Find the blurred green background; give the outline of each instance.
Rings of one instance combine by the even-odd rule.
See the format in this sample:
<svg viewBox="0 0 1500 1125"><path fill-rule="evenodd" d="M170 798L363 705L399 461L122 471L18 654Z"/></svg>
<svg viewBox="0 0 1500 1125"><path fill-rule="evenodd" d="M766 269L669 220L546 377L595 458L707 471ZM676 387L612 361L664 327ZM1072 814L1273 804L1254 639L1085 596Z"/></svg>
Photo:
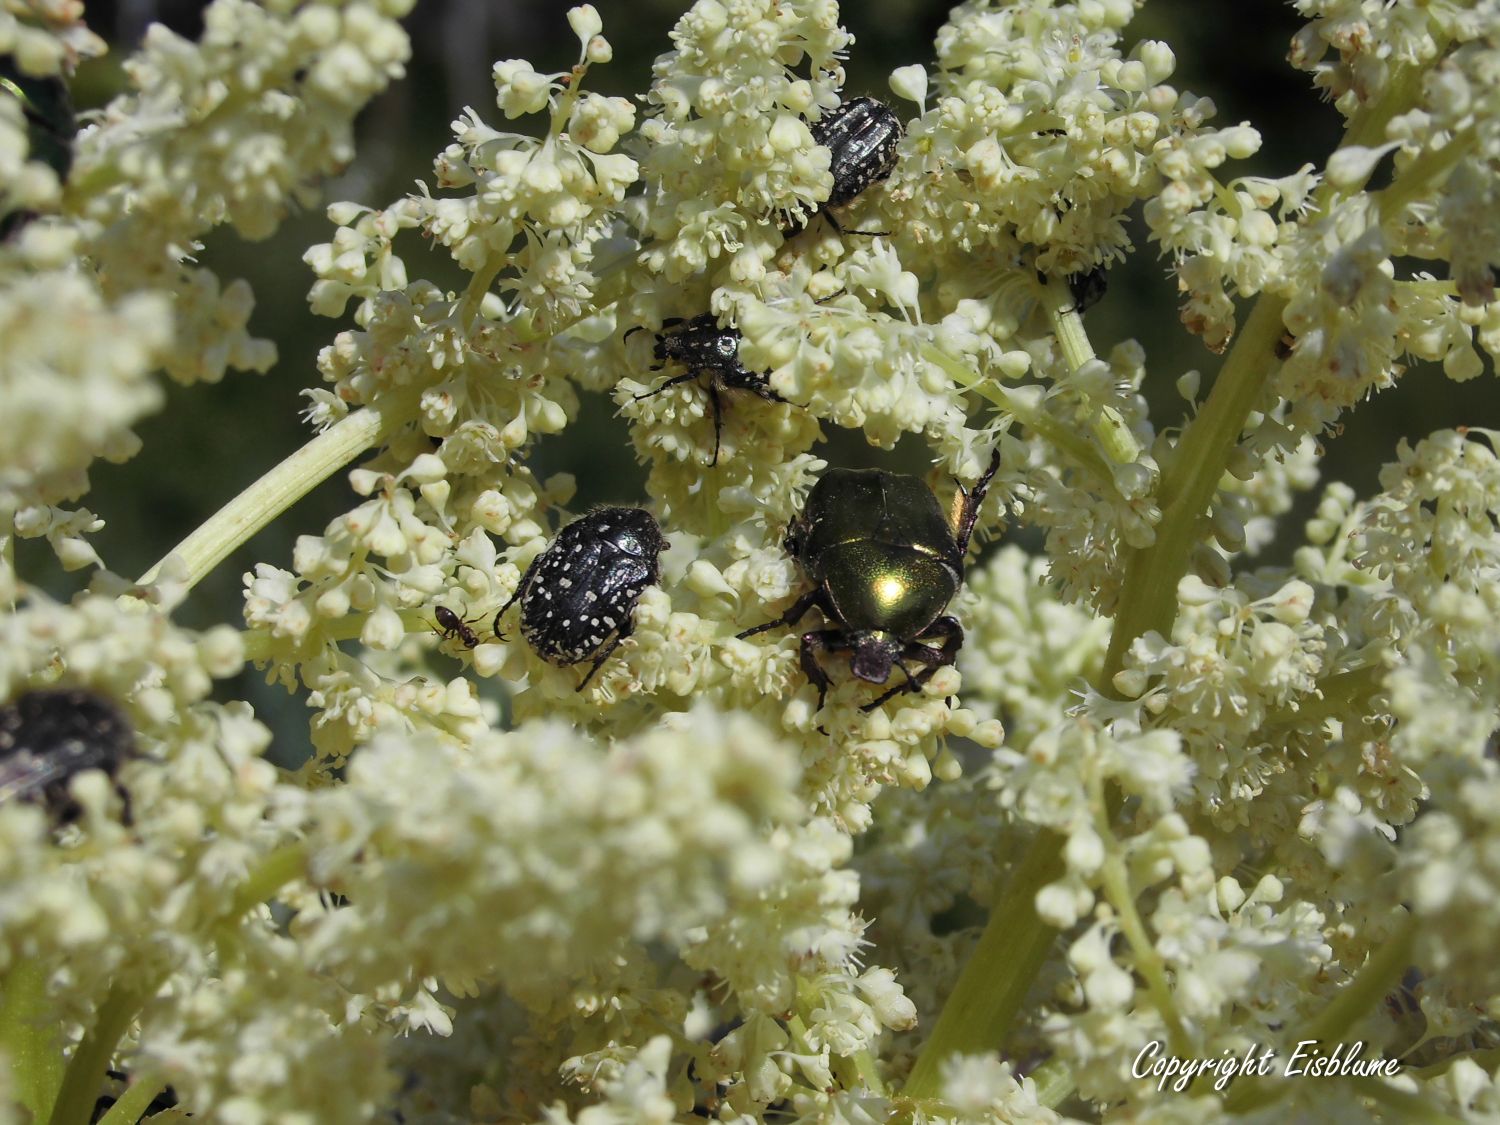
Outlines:
<svg viewBox="0 0 1500 1125"><path fill-rule="evenodd" d="M87 505L108 522L96 541L111 570L137 575L234 494L308 439L299 390L318 383L315 353L347 324L311 316L304 299L312 278L300 258L307 246L328 239L332 229L320 210L292 216L272 240L250 245L227 234L212 238L200 259L225 278L245 277L258 295L252 330L277 342L281 360L269 374L231 376L219 385L168 388L167 408L138 427L145 450L127 465L98 465ZM359 157L326 195L381 206L431 177L431 158L450 141L449 123L466 104L498 123L489 68L496 59L523 57L544 71L567 69L578 52L561 0L421 0L406 22L415 43L408 78L369 107L359 123ZM1338 115L1285 60L1287 44L1300 21L1289 5L1262 0L1234 5L1152 0L1131 26L1132 37L1165 40L1177 54L1176 86L1214 98L1220 126L1246 120L1261 130L1266 145L1233 174L1282 175L1309 161L1321 164L1339 136ZM1205 393L1219 361L1178 327L1175 287L1138 220L1134 229L1140 253L1110 273L1108 294L1086 317L1090 335L1100 354L1122 338L1137 337L1146 347L1152 379L1147 391L1158 427L1177 423L1183 407L1173 383L1185 370L1202 369ZM1462 423L1500 425L1492 373L1456 386L1435 370L1414 369L1393 389L1346 417L1343 434L1327 441L1327 475L1368 493L1399 439ZM950 5L923 0L877 0L844 5L843 17L857 40L847 64L849 90L888 96L887 76L897 65L931 62L931 42ZM239 619L242 574L258 559L287 566L296 535L320 532L352 499L340 472L240 550L199 586L179 617L190 626ZM536 447L531 462L541 473L570 470L580 483L576 507L639 496L625 483L642 479L612 402L586 395L582 417L569 436ZM590 73L590 89L629 96L647 89L652 59L670 48L668 32L688 0L594 0L615 53L613 62ZM119 58L155 20L190 38L199 34L203 5L161 0L125 0L117 4L88 4L88 20L115 48L111 58L80 73L75 94L82 109L101 104L120 87ZM835 464L925 468L925 453L909 440L890 456L867 448L856 434L830 432L824 455ZM282 734L305 731L305 711L278 689L269 692L253 672L227 692L250 700ZM446 254L406 244L411 276L455 277ZM55 576L55 592L65 595L77 586L77 576ZM1300 536L1288 533L1278 548L1284 553Z"/></svg>

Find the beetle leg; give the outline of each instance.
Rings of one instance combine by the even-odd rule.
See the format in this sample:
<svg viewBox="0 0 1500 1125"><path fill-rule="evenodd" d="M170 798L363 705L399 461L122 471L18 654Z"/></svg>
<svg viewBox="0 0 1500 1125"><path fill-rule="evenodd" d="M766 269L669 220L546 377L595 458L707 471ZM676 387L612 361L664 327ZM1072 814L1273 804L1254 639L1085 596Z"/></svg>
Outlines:
<svg viewBox="0 0 1500 1125"><path fill-rule="evenodd" d="M972 490L965 490L962 485L958 486L963 497L956 532L956 539L959 559L966 555L973 528L979 511L992 479L999 467L1000 453L998 447L993 452L988 467Z"/></svg>
<svg viewBox="0 0 1500 1125"><path fill-rule="evenodd" d="M524 584L524 576L522 582L518 584L516 592L511 597L496 613L493 624L493 632L497 640L504 640L505 637L500 628L500 623L503 616L518 599Z"/></svg>
<svg viewBox="0 0 1500 1125"><path fill-rule="evenodd" d="M900 654L893 661L905 676L905 682L887 690L873 701L860 707L860 711L867 713L872 711L891 698L898 694L918 691L925 678L931 674L931 670L926 670L915 678ZM923 646L918 645L922 652L914 652L903 650L903 654L918 660L926 660L925 653L932 651ZM910 651L915 642L906 647Z"/></svg>
<svg viewBox="0 0 1500 1125"><path fill-rule="evenodd" d="M870 712L896 695L907 691L918 692L939 668L953 664L964 639L964 632L958 620L949 614L936 619L923 634L906 645L900 655L908 659L922 662L927 666L913 678L899 658L896 662L907 675L906 682L885 692L870 703L861 707L861 711ZM923 639L938 639L942 641L937 650L922 642Z"/></svg>
<svg viewBox="0 0 1500 1125"><path fill-rule="evenodd" d="M719 390L720 376L717 372L710 376L708 390L711 406L715 437L714 453L708 467L715 467L718 461L721 443L722 425L722 410Z"/></svg>
<svg viewBox="0 0 1500 1125"><path fill-rule="evenodd" d="M822 587L816 587L797 600L781 617L754 627L737 634L737 639L744 639L778 627L791 625L801 618L815 605L823 608Z"/></svg>
<svg viewBox="0 0 1500 1125"><path fill-rule="evenodd" d="M789 400L771 387L768 381L751 380L744 383L741 389L748 390L767 401L785 404L792 404Z"/></svg>
<svg viewBox="0 0 1500 1125"><path fill-rule="evenodd" d="M872 237L889 237L894 232L888 231L845 230L842 226L831 208L823 211L822 215L836 231L840 237L847 235L858 235Z"/></svg>
<svg viewBox="0 0 1500 1125"><path fill-rule="evenodd" d="M818 693L817 711L822 711L830 681L817 659L820 654L849 647L841 630L833 629L812 630L801 635L800 662L805 675L816 686Z"/></svg>
<svg viewBox="0 0 1500 1125"><path fill-rule="evenodd" d="M626 637L630 636L633 631L633 618L628 616L613 638L595 659L590 669L575 690L581 693L599 669Z"/></svg>
<svg viewBox="0 0 1500 1125"><path fill-rule="evenodd" d="M936 619L908 648L915 647L932 655L933 649L929 646L919 643L924 639L936 639L941 636L941 643L935 654L935 661L929 660L931 666L925 674L928 678L940 667L954 664L965 636L961 623L951 615L943 615Z"/></svg>
<svg viewBox="0 0 1500 1125"><path fill-rule="evenodd" d="M501 619L514 603L521 598L526 589L541 556L537 556L528 567L519 580L511 597L495 614L493 625L493 631L497 640L504 640L504 636L500 630Z"/></svg>
<svg viewBox="0 0 1500 1125"><path fill-rule="evenodd" d="M917 682L909 678L905 683L889 689L884 692L874 700L860 707L861 711L866 713L871 712L896 695L909 690L917 690Z"/></svg>
<svg viewBox="0 0 1500 1125"><path fill-rule="evenodd" d="M822 207L816 210L804 220L794 226L782 229L784 240L788 240L808 229L817 218L823 218L841 238L846 234L871 235L875 236L888 235L892 232L881 231L871 232L852 230L845 231L831 208L825 203Z"/></svg>
<svg viewBox="0 0 1500 1125"><path fill-rule="evenodd" d="M655 388L645 393L631 396L637 401L649 398L661 393L673 386L695 379L699 372L690 372L686 374L672 377L665 381ZM654 371L661 368L653 368Z"/></svg>

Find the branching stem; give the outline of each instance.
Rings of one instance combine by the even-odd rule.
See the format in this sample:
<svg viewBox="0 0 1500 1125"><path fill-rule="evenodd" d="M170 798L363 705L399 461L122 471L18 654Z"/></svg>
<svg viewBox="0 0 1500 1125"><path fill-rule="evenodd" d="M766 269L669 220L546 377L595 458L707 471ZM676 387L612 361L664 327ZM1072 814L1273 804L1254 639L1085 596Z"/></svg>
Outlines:
<svg viewBox="0 0 1500 1125"><path fill-rule="evenodd" d="M1392 934L1371 952L1363 966L1319 1014L1294 1035L1288 1037L1289 1042L1316 1041L1322 1043L1338 1043L1355 1023L1393 988L1411 963L1417 932L1416 919L1405 914L1397 923ZM1229 1113L1244 1114L1273 1102L1289 1089L1287 1081L1279 1079L1275 1083L1258 1079L1236 1083L1224 1101L1224 1107Z"/></svg>
<svg viewBox="0 0 1500 1125"><path fill-rule="evenodd" d="M187 587L191 589L237 548L321 482L388 435L397 425L411 417L408 398L384 407L366 407L346 417L293 453L219 510L141 577L142 586L154 582L174 555L187 566Z"/></svg>
<svg viewBox="0 0 1500 1125"><path fill-rule="evenodd" d="M1192 1044L1173 997L1164 962L1157 950L1136 907L1135 893L1131 886L1123 848L1115 837L1111 827L1114 809L1105 794L1103 780L1096 774L1092 780L1090 794L1095 829L1103 842L1106 859L1100 874L1105 895L1116 913L1121 931L1130 947L1138 971L1145 980L1150 997L1167 1028L1170 1052L1177 1057L1188 1057L1192 1052Z"/></svg>
<svg viewBox="0 0 1500 1125"><path fill-rule="evenodd" d="M61 1088L49 1120L52 1125L77 1125L88 1121L111 1058L119 1041L145 1001L154 993L160 981L153 981L149 987L115 985L99 1008L93 1024L76 1047L68 1063Z"/></svg>

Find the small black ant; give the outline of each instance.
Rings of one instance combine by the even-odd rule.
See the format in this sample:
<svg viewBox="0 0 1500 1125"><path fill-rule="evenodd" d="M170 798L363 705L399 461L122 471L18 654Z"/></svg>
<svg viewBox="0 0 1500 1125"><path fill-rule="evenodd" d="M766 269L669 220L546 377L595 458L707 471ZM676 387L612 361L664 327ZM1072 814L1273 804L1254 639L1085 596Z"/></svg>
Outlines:
<svg viewBox="0 0 1500 1125"><path fill-rule="evenodd" d="M460 618L458 614L443 606L438 606L434 609L439 635L445 639L458 638L466 649L474 649L479 643L479 638L471 627L472 622Z"/></svg>

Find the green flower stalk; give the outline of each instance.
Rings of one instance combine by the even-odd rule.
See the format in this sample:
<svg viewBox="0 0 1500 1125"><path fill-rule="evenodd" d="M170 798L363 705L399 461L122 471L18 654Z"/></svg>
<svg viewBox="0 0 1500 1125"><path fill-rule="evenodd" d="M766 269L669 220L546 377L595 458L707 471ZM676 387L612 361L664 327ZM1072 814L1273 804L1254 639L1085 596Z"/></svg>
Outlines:
<svg viewBox="0 0 1500 1125"><path fill-rule="evenodd" d="M854 98L842 66L855 48L833 0L696 0L679 19L634 99L598 93L599 67L620 67L594 5L567 12L579 54L563 72L497 60L493 103L459 113L418 190L400 199L330 202L328 238L306 251L314 312L339 321L306 394L314 436L131 582L90 541L102 521L81 506L93 462L135 453L134 425L164 402L159 377L206 382L276 363L245 282L219 279L201 242L217 226L262 239L356 155L354 116L405 69L407 0L214 0L197 43L155 27L123 67L130 88L94 114L43 120L79 61L104 50L71 7L15 0L0 17L0 629L0 1122L81 1123L107 1091L110 1122L134 1120L169 1089L180 1114L246 1125L285 1122L985 1122L1313 1116L1332 1101L1371 1114L1462 1121L1499 1113L1500 906L1500 451L1477 424L1398 446L1369 496L1329 480L1301 529L1283 526L1351 409L1376 410L1395 381L1490 378L1500 343L1500 4L1303 0L1290 56L1345 120L1344 138L1324 160L1274 177L1235 173L1262 145L1251 123L1215 127L1213 102L1174 87L1171 47L1132 36L1133 3L968 0L953 8L928 55L892 73L894 154L830 128ZM806 597L830 551L787 548L836 429L927 450L942 503L997 462L954 613L963 642L876 687L877 648L827 599L793 628L752 632ZM598 604L597 673L537 653L503 608L576 510L574 478L534 473L535 451L567 441L589 396L617 407L646 478L642 497L666 542L643 563L618 534L538 571L527 599L572 606L575 577ZM1176 279L1185 331L1222 360L1210 383L1180 376L1181 407L1147 403L1151 359L1137 342L1090 340L1082 279L1139 251L1142 232ZM349 510L244 576L244 601L203 632L172 620L186 592L317 483L347 470ZM125 717L131 746L116 770L85 769L92 733L29 719L28 695L60 686L92 694ZM1164 1066L1294 1054L1313 1039L1405 1068L1167 1080ZM225 683L249 665L302 699L307 733L283 746ZM89 587L61 601L20 541L38 538ZM639 563L652 580L610 618L608 569ZM416 275L432 249L451 257L456 285ZM686 321L703 337L669 350L657 334ZM1280 566L1262 556L1276 534L1293 543Z"/></svg>

